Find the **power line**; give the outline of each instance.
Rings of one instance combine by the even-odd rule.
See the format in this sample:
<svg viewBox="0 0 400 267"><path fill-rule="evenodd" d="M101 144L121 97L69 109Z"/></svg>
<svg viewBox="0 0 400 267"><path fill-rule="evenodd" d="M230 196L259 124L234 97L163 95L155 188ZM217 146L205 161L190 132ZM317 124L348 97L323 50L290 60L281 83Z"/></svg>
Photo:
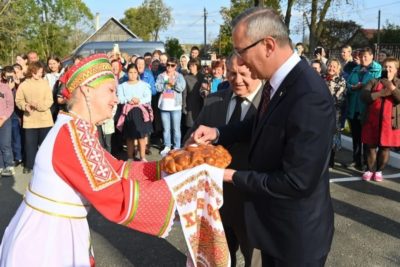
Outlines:
<svg viewBox="0 0 400 267"><path fill-rule="evenodd" d="M186 27L190 27L193 26L199 22L203 19L203 16L200 17L200 18L193 23L190 24Z"/></svg>
<svg viewBox="0 0 400 267"><path fill-rule="evenodd" d="M385 7L397 4L400 4L400 1L397 1L393 2L381 5L374 6L366 8L354 9L350 10L352 11L344 12L340 12L341 15L351 14L355 14L353 13L357 12L373 9L382 9L382 7Z"/></svg>

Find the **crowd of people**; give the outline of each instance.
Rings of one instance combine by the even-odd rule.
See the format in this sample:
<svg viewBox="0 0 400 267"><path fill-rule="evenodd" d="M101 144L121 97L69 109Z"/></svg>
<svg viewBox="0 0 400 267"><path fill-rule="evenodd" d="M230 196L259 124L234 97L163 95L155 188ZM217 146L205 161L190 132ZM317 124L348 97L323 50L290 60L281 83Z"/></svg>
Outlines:
<svg viewBox="0 0 400 267"><path fill-rule="evenodd" d="M389 161L390 149L399 147L400 132L399 128L398 105L400 101L399 60L385 51L378 52L377 60L374 60L374 51L369 47L353 50L351 46L346 45L341 48L341 59L327 58L323 47L317 47L314 52L315 58L310 61L312 68L320 74L326 82L334 99L337 115L337 130L331 155L330 167L334 167L334 154L341 147L340 136L345 126L346 119L348 122L353 143L353 161L344 165L363 171L362 179L366 181L373 180L379 182L383 180L382 172ZM296 49L303 60L308 60L303 54L304 49L302 43L297 43Z"/></svg>
<svg viewBox="0 0 400 267"><path fill-rule="evenodd" d="M177 60L158 50L140 55L129 56L113 50L108 54L118 86L119 105L115 108L114 119L104 122L99 126L101 142L106 149L116 155L123 149L127 150L127 159L146 161L146 155L151 153L150 147L151 143L160 149L160 154L164 155L172 149L180 148L186 131L193 126L209 94L229 88L229 84L225 58L221 57L212 61L211 66L201 66L200 49L195 46L190 50L190 55L184 54ZM330 167L335 167L335 154L341 147L341 134L347 120L350 127L353 144L353 162L345 165L364 171L363 179L382 181L382 171L388 162L390 148L399 146L397 132L399 112L396 105L399 100L398 60L392 57L386 52L380 52L376 62L371 48L355 49L348 45L343 46L340 58L327 58L324 47L317 47L314 51L312 60L307 58L303 43L297 43L294 47L301 59L306 61L326 81L335 103L337 118L337 129L331 154ZM14 167L24 163L23 173L31 172L37 150L56 118L57 114L60 110L66 111L65 98L62 94L66 77L62 76L70 66L63 67L60 58L53 56L49 57L46 63L40 61L37 52L31 51L26 55L22 54L17 56L14 65L6 66L2 69L1 75L4 104L2 106L2 125L0 129L2 158L0 168L2 176L9 176L15 173ZM384 105L392 105L393 111L385 106L386 113L377 112ZM77 55L74 59L75 65L83 58ZM146 120L141 119L144 111ZM390 117L391 122L385 122Z"/></svg>
<svg viewBox="0 0 400 267"><path fill-rule="evenodd" d="M89 176L82 161L99 156L76 150L77 144L88 149L95 132L88 123L95 123L99 143L118 158L123 150L127 161L146 163L150 145L157 146L162 156L186 143L220 143L227 147L233 157L233 162L224 172L224 205L221 212L233 265L235 252L241 247L247 265L261 260L263 266L323 266L331 245L333 233L333 211L330 199L328 166L335 168L335 154L341 147L341 136L347 120L350 127L353 144L353 161L347 165L363 171L362 180L382 182L384 169L389 159L390 148L400 146L400 95L399 60L387 54L379 53L379 61L374 61L374 52L371 48L353 49L348 45L343 46L340 58L328 57L323 47L316 47L311 60L306 57L302 42L293 46L285 26L278 15L272 10L255 8L244 11L232 22L234 53L227 58L215 58L209 66L202 66L199 47L192 47L189 55L184 54L178 59L157 50L140 55L126 55L117 50L110 51L107 55L95 55L88 58L76 57L72 66L63 66L58 57L49 57L45 65L34 51L16 57L16 64L2 68L0 90L0 167L2 176L13 176L15 165L24 164L23 173L31 173L34 164L56 175L82 191L86 198L114 221L120 221L120 214L115 214L95 196L110 197L101 189L116 183L113 175L107 182L100 175L89 184L81 184L70 177ZM42 150L40 162L35 163L36 154L48 132L52 133L45 146L55 151L51 157L61 157L65 149L77 158L70 162L53 161L54 169L48 166L45 159L48 155ZM98 163L125 175L126 166L105 154L107 159ZM51 143L60 136L72 143L68 146L61 142ZM161 181L158 186L169 196ZM114 199L116 207L125 201ZM116 180L124 186L129 187L124 180ZM81 141L78 132L87 135ZM19 218L12 222L16 230ZM253 248L257 248L262 252L257 255ZM164 215L169 217L167 204ZM161 198L160 205L168 203ZM74 120L75 126L67 123ZM97 152L103 151L95 146ZM63 128L66 123L68 131Z"/></svg>
<svg viewBox="0 0 400 267"><path fill-rule="evenodd" d="M189 55L184 54L178 60L158 50L140 55L129 56L118 51L109 51L108 56L118 87L119 104L114 109L114 118L98 125L102 146L119 157L122 149L128 150L125 156L129 159L146 161L146 155L151 153L149 146L152 139L159 148L162 156L172 149L181 148L182 133L192 126L203 105L204 99L209 93L217 91L217 87L224 79L224 61L220 60L213 62L213 66L201 66L200 49L194 45ZM59 57L50 56L45 63L40 60L36 52L32 51L27 54L17 55L14 65L5 66L1 73L1 90L4 91L1 116L2 157L0 169L2 176L10 176L15 174L14 167L23 164L23 173L30 173L33 167L35 156L38 148L55 121L59 111L67 111L65 90L65 84L68 78L65 74L67 70L80 62L83 58L79 56L73 57L73 66L63 66Z"/></svg>

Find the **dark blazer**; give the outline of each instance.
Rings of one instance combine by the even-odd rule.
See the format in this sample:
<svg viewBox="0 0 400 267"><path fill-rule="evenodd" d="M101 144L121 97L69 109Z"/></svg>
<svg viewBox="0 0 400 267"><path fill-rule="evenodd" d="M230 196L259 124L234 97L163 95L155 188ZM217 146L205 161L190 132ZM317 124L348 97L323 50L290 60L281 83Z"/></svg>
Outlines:
<svg viewBox="0 0 400 267"><path fill-rule="evenodd" d="M203 106L204 100L201 96L200 93L201 84L203 80L203 76L200 72L196 76L191 74L185 76L186 83L186 87L182 94L183 99L182 102L182 111L184 115L184 125L187 127L192 127Z"/></svg>
<svg viewBox="0 0 400 267"><path fill-rule="evenodd" d="M219 128L220 132L219 142L224 145L240 140L251 139L249 162L251 171L238 171L234 174L233 181L236 186L249 194L250 198L245 204L247 230L252 244L264 253L287 262L305 262L322 258L329 252L332 240L334 228L333 221L333 212L329 188L329 180L328 163L335 126L335 111L333 101L325 82L311 68L306 62L300 61L289 73L270 101L267 111L257 124L256 119L244 121L240 124Z"/></svg>
<svg viewBox="0 0 400 267"><path fill-rule="evenodd" d="M229 105L233 92L229 87L228 89L216 92L208 96L205 100L205 104L193 126L185 135L184 140L187 140L192 132L197 129L199 125L205 125L211 127L217 127L226 125L226 118ZM243 204L244 195L230 184L224 184L224 204L222 208L221 213L225 223L231 225L235 223L235 215ZM232 161L229 167L230 168L241 170L249 170L248 156L249 152L250 140L238 143L227 146L228 151L232 154ZM256 116L257 110L261 97L261 90L259 90L252 102L252 104L246 114L244 119L250 119Z"/></svg>

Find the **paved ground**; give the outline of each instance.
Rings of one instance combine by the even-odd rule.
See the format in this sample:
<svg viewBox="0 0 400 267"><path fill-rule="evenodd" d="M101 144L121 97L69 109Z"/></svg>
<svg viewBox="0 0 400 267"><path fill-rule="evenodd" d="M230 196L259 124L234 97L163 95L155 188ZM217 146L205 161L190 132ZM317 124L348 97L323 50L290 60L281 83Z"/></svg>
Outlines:
<svg viewBox="0 0 400 267"><path fill-rule="evenodd" d="M347 169L338 164L331 172L332 179L331 190L335 212L335 234L331 252L328 258L326 266L400 266L400 179L390 177L400 177L400 170L388 168L384 174L391 178L381 183L359 181L360 172L353 169ZM166 240L151 237L108 222L100 215L96 211L92 211L89 217L89 223L91 227L97 265L101 267L122 266L184 266L186 258L186 247L180 229L180 225L176 223L172 231ZM20 203L30 177L21 173L22 168L18 166L16 178L0 178L0 239L4 232L4 230ZM350 162L350 155L349 151L342 151L337 158L339 163ZM154 155L148 159L157 159L156 151L152 150ZM241 260L238 266L244 266Z"/></svg>

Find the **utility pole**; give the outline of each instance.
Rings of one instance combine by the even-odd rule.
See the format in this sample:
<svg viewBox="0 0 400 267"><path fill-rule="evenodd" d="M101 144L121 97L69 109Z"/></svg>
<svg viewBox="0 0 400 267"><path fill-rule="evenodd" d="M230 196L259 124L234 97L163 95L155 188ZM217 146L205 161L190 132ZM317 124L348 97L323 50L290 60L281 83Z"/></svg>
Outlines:
<svg viewBox="0 0 400 267"><path fill-rule="evenodd" d="M302 41L304 45L305 42L305 36L306 20L306 14L307 13L303 12L303 16L302 29Z"/></svg>
<svg viewBox="0 0 400 267"><path fill-rule="evenodd" d="M379 10L378 13L378 24L377 39L377 46L378 50L377 53L379 52L380 48L380 26L381 14L381 10Z"/></svg>
<svg viewBox="0 0 400 267"><path fill-rule="evenodd" d="M207 49L207 39L206 41L207 27L206 21L207 19L207 12L205 6L204 8L204 47L203 51L204 49L203 55L206 55Z"/></svg>

